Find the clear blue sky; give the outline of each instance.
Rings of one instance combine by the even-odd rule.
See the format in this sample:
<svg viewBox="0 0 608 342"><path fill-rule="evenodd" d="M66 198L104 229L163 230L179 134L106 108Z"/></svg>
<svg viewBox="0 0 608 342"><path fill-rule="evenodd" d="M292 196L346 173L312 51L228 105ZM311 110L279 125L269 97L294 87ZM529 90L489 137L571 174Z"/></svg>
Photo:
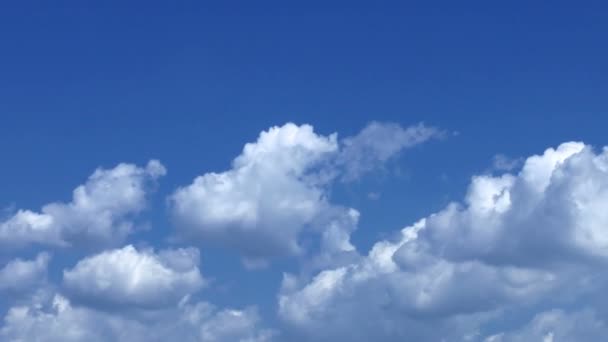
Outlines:
<svg viewBox="0 0 608 342"><path fill-rule="evenodd" d="M71 191L99 167L110 169L122 162L143 166L150 159L159 159L167 169L139 220L152 228L131 236L123 243L147 244L158 250L168 247L176 225L167 198L179 188L189 185L197 175L228 170L246 142L255 142L261 131L290 122L313 125L315 133L325 136L337 131L339 138L354 136L371 122L394 123L406 128L421 122L444 131L444 136L408 150L354 183L337 182L326 190L331 202L360 211L359 226L350 239L363 256L374 243L423 217L442 210L450 201L462 202L472 175L491 172L494 155L502 154L516 161L568 141L582 141L598 149L607 144L608 110L608 4L604 2L453 2L363 3L225 2L102 1L97 3L78 1L13 1L0 4L0 202L9 219L19 208L37 211L48 202L70 202ZM219 306L257 306L266 325L281 330L276 310L282 272L303 273L300 257L280 258L261 270L244 270L239 254L218 244L201 244L201 272L212 284L198 296ZM53 255L47 277L61 289L62 271L87 255L83 251L49 250ZM34 248L0 256L0 267L15 257L33 258L40 249ZM2 315L12 303L0 301ZM370 193L380 196L370 201Z"/></svg>

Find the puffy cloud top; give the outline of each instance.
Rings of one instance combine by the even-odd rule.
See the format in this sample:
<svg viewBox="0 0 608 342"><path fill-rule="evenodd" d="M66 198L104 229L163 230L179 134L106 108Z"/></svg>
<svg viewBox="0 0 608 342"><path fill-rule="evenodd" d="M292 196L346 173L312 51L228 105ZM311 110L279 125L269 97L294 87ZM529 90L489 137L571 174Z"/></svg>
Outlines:
<svg viewBox="0 0 608 342"><path fill-rule="evenodd" d="M528 158L519 173L495 176L483 175L473 177L464 203L452 203L443 210L403 229L398 240L376 243L368 255L349 265L324 270L311 279L286 276L279 300L279 315L305 340L327 341L347 337L355 342L376 339L387 341L399 341L406 337L421 340L481 340L484 324L495 319L510 321L502 315L527 313L537 306L545 308L556 304L556 298L571 306L591 306L591 313L602 309L605 302L602 298L608 280L601 271L608 260L608 216L605 209L608 204L608 148L598 154L582 143L571 142ZM568 340L587 335L573 328L552 323L569 315L563 312L542 315L521 332L506 333L489 336L487 341L535 341L544 338L548 341L558 337ZM543 322L552 326L537 333L533 327ZM603 332L605 328L595 328L588 336Z"/></svg>
<svg viewBox="0 0 608 342"><path fill-rule="evenodd" d="M245 145L242 154L234 160L232 169L222 173L208 173L196 178L192 184L177 190L170 198L172 211L181 234L195 237L201 240L219 243L237 248L247 256L258 257L280 254L295 254L299 252L298 233L328 206L324 192L313 180L304 178L307 172L329 154L336 151L338 147L335 134L327 137L315 134L311 126L287 124L281 127L274 127L260 134L257 142Z"/></svg>
<svg viewBox="0 0 608 342"><path fill-rule="evenodd" d="M331 182L339 177L345 180L352 180L373 169L404 149L441 135L437 129L421 125L405 128L395 124L372 123L359 134L339 142L336 134L325 136L314 133L312 126L289 124L279 127L273 127L261 133L256 142L246 144L241 154L233 161L231 170L220 173L207 173L196 178L192 184L180 188L170 197L171 209L179 232L182 236L193 237L201 241L223 245L236 249L246 257L252 259L251 265L259 263L260 259L278 255L295 255L302 252L299 237L305 231L322 235L322 245L331 249L345 251L355 249L349 244L350 233L355 229L358 216L355 210L330 204L327 195Z"/></svg>
<svg viewBox="0 0 608 342"><path fill-rule="evenodd" d="M21 291L27 290L43 282L46 278L50 254L42 252L33 260L25 260L18 258L8 262L4 267L0 268L0 290Z"/></svg>
<svg viewBox="0 0 608 342"><path fill-rule="evenodd" d="M150 250L138 250L130 245L123 248L104 252L84 259L78 262L73 269L65 270L63 277L65 286L70 296L78 300L97 305L106 305L120 307L149 308L156 308L175 304L185 296L196 292L203 286L204 282L198 267L199 259L199 251L194 248L166 250L155 253Z"/></svg>
<svg viewBox="0 0 608 342"><path fill-rule="evenodd" d="M89 178L85 184L77 187L73 192L73 200L68 203L52 203L45 205L39 213L28 210L20 210L4 222L0 222L0 245L12 248L34 244L40 244L60 246L68 246L76 243L93 245L114 244L122 241L133 230L132 216L138 213L145 207L146 197L150 183L167 172L160 162L152 159L144 169L131 164L120 164L112 169L97 169Z"/></svg>

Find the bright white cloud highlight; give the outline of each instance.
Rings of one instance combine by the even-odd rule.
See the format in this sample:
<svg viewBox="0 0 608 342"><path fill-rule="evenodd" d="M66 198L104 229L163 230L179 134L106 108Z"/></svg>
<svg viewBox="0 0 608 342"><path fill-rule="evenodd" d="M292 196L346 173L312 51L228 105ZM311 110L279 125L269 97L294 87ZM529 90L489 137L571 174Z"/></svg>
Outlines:
<svg viewBox="0 0 608 342"><path fill-rule="evenodd" d="M73 269L65 270L63 275L64 285L70 295L79 300L94 305L117 307L156 308L171 305L175 305L184 297L197 291L203 286L204 282L198 267L199 263L199 251L192 248L161 251L157 254L150 250L138 250L129 245L121 249L107 251L84 259L78 262Z"/></svg>
<svg viewBox="0 0 608 342"><path fill-rule="evenodd" d="M180 232L185 235L234 247L251 257L261 257L274 254L295 254L299 252L298 234L318 216L328 205L324 190L311 179L306 179L307 172L330 154L336 152L338 147L335 134L327 137L314 134L312 126L287 124L261 133L256 142L245 145L242 154L234 160L232 169L222 173L210 173L197 177L191 185L178 189L171 197L171 208Z"/></svg>

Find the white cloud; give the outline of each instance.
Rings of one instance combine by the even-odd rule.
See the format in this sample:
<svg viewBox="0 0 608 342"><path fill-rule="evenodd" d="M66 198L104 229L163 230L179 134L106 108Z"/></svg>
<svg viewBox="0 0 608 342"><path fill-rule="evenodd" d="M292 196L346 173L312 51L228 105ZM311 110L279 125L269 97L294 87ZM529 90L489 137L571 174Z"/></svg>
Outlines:
<svg viewBox="0 0 608 342"><path fill-rule="evenodd" d="M104 341L131 342L175 341L194 342L200 341L217 342L270 342L275 335L273 331L260 327L260 318L255 308L247 308L243 310L219 309L210 304L203 302L192 304L187 303L173 309L158 311L153 315L141 318L129 317L116 313L112 314L83 307L73 306L66 298L56 295L50 301L35 301L27 305L21 305L10 308L4 318L4 323L0 330L0 340L9 342L26 341L51 342L100 342Z"/></svg>
<svg viewBox="0 0 608 342"><path fill-rule="evenodd" d="M31 260L15 259L7 263L4 267L0 269L0 291L4 291L21 292L35 287L46 281L47 274L50 257L49 253L39 253L35 259Z"/></svg>
<svg viewBox="0 0 608 342"><path fill-rule="evenodd" d="M405 128L397 124L389 123L372 122L363 129L360 133L355 136L347 138L342 141L343 147L337 159L337 163L343 169L343 173L341 177L343 181L350 181L358 179L364 174L373 170L379 167L385 162L399 154L403 150L417 145L434 138L438 138L444 135L445 133L433 127L429 127L421 124Z"/></svg>
<svg viewBox="0 0 608 342"><path fill-rule="evenodd" d="M181 234L234 247L250 257L263 257L275 254L296 254L300 252L298 234L328 207L325 191L312 179L307 179L308 172L330 154L336 152L338 147L335 135L325 137L314 133L311 126L287 124L281 127L274 127L260 134L257 142L245 145L242 154L234 160L232 169L222 173L208 173L195 179L192 184L177 190L170 198L172 211Z"/></svg>
<svg viewBox="0 0 608 342"><path fill-rule="evenodd" d="M322 246L341 251L355 250L349 240L350 234L356 227L356 218L351 224L354 210L331 204L328 199L329 187L336 178L353 179L371 170L403 149L425 141L441 134L438 130L421 125L414 126L406 129L394 124L371 123L357 136L344 139L341 148L336 134L325 136L314 133L312 126L289 124L279 127L273 127L261 133L256 142L246 144L241 154L234 161L230 170L220 173L207 173L196 178L192 184L178 189L169 199L174 221L181 236L236 249L243 254L248 266L264 265L268 257L279 255L297 255L302 253L300 238L304 232L322 235Z"/></svg>
<svg viewBox="0 0 608 342"><path fill-rule="evenodd" d="M146 201L146 196L150 183L166 173L165 168L157 161L151 160L144 169L131 164L120 164L112 169L97 169L89 178L85 184L77 187L73 192L73 200L68 203L52 203L45 205L39 213L28 210L19 210L11 217L0 224L0 244L6 248L14 248L34 244L60 246L81 245L95 245L114 244L122 241L133 229L132 217L144 209Z"/></svg>
<svg viewBox="0 0 608 342"><path fill-rule="evenodd" d="M601 320L593 310L587 309L570 313L562 310L552 310L543 312L536 315L529 323L517 330L505 333L495 334L484 339L484 342L533 342L537 341L548 342L571 341L603 341L608 334L608 326L605 320Z"/></svg>
<svg viewBox="0 0 608 342"><path fill-rule="evenodd" d="M192 248L161 251L157 254L150 250L136 250L133 246L129 245L121 249L106 251L79 261L73 269L65 270L63 276L64 285L70 296L92 305L96 305L123 308L127 307L138 308L156 308L175 305L184 297L197 291L203 286L204 282L198 267L199 261L199 251Z"/></svg>
<svg viewBox="0 0 608 342"><path fill-rule="evenodd" d="M494 177L486 175L473 177L464 203L455 203L403 230L397 241L379 241L366 256L348 265L325 269L314 278L286 276L279 299L279 315L302 340L329 341L338 339L398 341L404 338L419 340L451 340L476 339L487 322L508 322L507 314L516 315L550 305L574 306L582 304L600 307L606 304L603 298L608 279L602 275L608 256L608 148L597 154L591 148L581 143L566 143L541 155L528 158L519 174L506 174ZM561 336L557 330L545 336Z"/></svg>

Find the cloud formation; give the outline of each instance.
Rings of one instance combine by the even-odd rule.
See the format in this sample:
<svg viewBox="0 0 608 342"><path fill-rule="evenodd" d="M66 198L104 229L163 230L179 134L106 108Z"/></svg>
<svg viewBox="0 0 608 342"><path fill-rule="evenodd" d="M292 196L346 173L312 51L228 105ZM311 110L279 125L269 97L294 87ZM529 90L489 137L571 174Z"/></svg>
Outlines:
<svg viewBox="0 0 608 342"><path fill-rule="evenodd" d="M48 268L48 264L50 260L50 256L48 253L40 252L34 260L24 260L19 258L9 261L4 267L0 268L0 291L21 292L42 284L46 280Z"/></svg>
<svg viewBox="0 0 608 342"><path fill-rule="evenodd" d="M86 183L77 187L73 192L73 200L68 203L51 203L43 206L41 212L26 210L19 210L11 217L0 223L0 246L13 249L34 244L40 245L61 246L111 245L122 242L133 230L132 217L144 209L151 183L166 173L164 166L156 160L151 160L143 169L132 164L120 164L112 169L97 169L88 179Z"/></svg>
<svg viewBox="0 0 608 342"><path fill-rule="evenodd" d="M516 342L539 341L545 342L564 341L602 341L608 333L608 327L605 321L599 319L596 313L592 310L587 309L568 313L562 310L555 309L543 312L536 315L529 323L517 330L505 333L499 333L485 338L483 342Z"/></svg>
<svg viewBox="0 0 608 342"><path fill-rule="evenodd" d="M298 234L320 214L328 205L325 193L313 180L305 179L309 170L338 148L335 134L327 137L315 134L311 126L287 124L261 133L256 142L245 145L242 154L234 160L232 169L221 173L208 173L196 178L192 184L178 189L170 198L172 212L179 230L183 235L232 247L251 257L263 257L275 254L297 254L300 250Z"/></svg>
<svg viewBox="0 0 608 342"><path fill-rule="evenodd" d="M434 127L425 126L424 124L419 124L405 128L395 123L390 123L372 122L365 127L362 131L355 136L346 138L342 140L342 148L336 162L342 169L341 179L344 181L352 181L358 179L363 175L381 166L387 161L396 156L405 149L409 148L427 141L434 138L442 138L446 133Z"/></svg>
<svg viewBox="0 0 608 342"><path fill-rule="evenodd" d="M494 320L509 321L508 316L533 312L538 307L590 305L603 305L603 291L607 284L601 270L608 260L607 217L605 208L608 203L608 148L597 155L590 146L575 142L563 144L540 155L528 157L519 173L496 176L483 175L473 177L464 203L452 203L443 210L403 229L397 241L379 241L366 256L347 266L325 269L309 280L289 275L285 277L279 300L279 315L304 340L327 341L344 338L355 341L371 340L396 341L408 338L423 340L481 340L486 325ZM541 336L572 336L556 328ZM533 337L512 340L537 341L538 334ZM508 334L501 338L511 340Z"/></svg>
<svg viewBox="0 0 608 342"><path fill-rule="evenodd" d="M199 263L199 251L193 248L166 250L155 253L150 250L138 250L129 245L122 248L103 252L86 258L78 262L73 268L63 271L63 283L70 296L78 300L94 305L100 305L112 308L142 308L147 309L175 305L186 296L196 292L203 286L204 282L198 267Z"/></svg>
<svg viewBox="0 0 608 342"><path fill-rule="evenodd" d="M326 136L315 133L312 126L288 123L280 127L273 127L261 133L256 142L246 144L241 154L233 161L231 170L219 173L207 173L196 178L192 184L177 189L169 200L175 224L182 236L233 248L254 261L247 264L256 264L265 258L280 255L301 255L300 237L304 231L323 236L323 245L330 248L347 251L353 249L349 241L350 233L355 229L358 216L355 210L330 203L328 193L331 183L337 179L354 180L394 156L403 149L423 142L441 134L437 129L420 125L405 129L395 124L372 123L355 136L338 141L336 133Z"/></svg>
<svg viewBox="0 0 608 342"><path fill-rule="evenodd" d="M340 140L335 134L325 136L314 132L312 126L288 124L262 132L256 141L246 145L229 170L219 173L205 173L169 196L168 205L180 239L171 242L225 247L240 253L249 268L269 267L270 258L299 256L290 273L285 273L276 299L278 320L273 328L267 328L255 306L240 309L217 307L204 300L206 281L201 274L198 248L140 248L124 242L134 229L136 217L144 208L153 183L166 172L161 163L152 160L145 168L123 163L110 170L100 169L74 191L72 202L47 204L39 213L21 209L0 223L0 244L19 248L3 249L3 253L23 253L6 257L0 269L0 289L9 307L0 328L0 341L160 341L169 340L230 342L311 341L479 341L483 342L601 340L608 331L606 291L608 278L603 270L608 263L608 148L599 151L581 142L567 142L511 164L472 177L464 198L396 232L393 238L378 241L364 254L350 241L362 212L331 202L332 184L356 180L411 146L442 135L441 131L421 125L405 128L390 124L373 123L356 136ZM71 246L97 243L102 251L82 256L83 250L67 250L80 258L63 271L63 279L58 285L49 267L50 254L36 250L43 246ZM61 250L55 260L64 261Z"/></svg>
<svg viewBox="0 0 608 342"><path fill-rule="evenodd" d="M259 324L259 316L255 308L247 308L243 310L219 309L205 302L200 302L192 304L186 303L176 308L159 311L152 315L144 317L132 317L116 313L109 313L72 305L69 300L57 294L27 304L10 307L4 318L4 324L0 329L0 340L5 341L72 342L103 342L107 341L126 342L150 342L173 341L196 342L200 341L219 342L269 342L276 334L271 330L262 328Z"/></svg>

